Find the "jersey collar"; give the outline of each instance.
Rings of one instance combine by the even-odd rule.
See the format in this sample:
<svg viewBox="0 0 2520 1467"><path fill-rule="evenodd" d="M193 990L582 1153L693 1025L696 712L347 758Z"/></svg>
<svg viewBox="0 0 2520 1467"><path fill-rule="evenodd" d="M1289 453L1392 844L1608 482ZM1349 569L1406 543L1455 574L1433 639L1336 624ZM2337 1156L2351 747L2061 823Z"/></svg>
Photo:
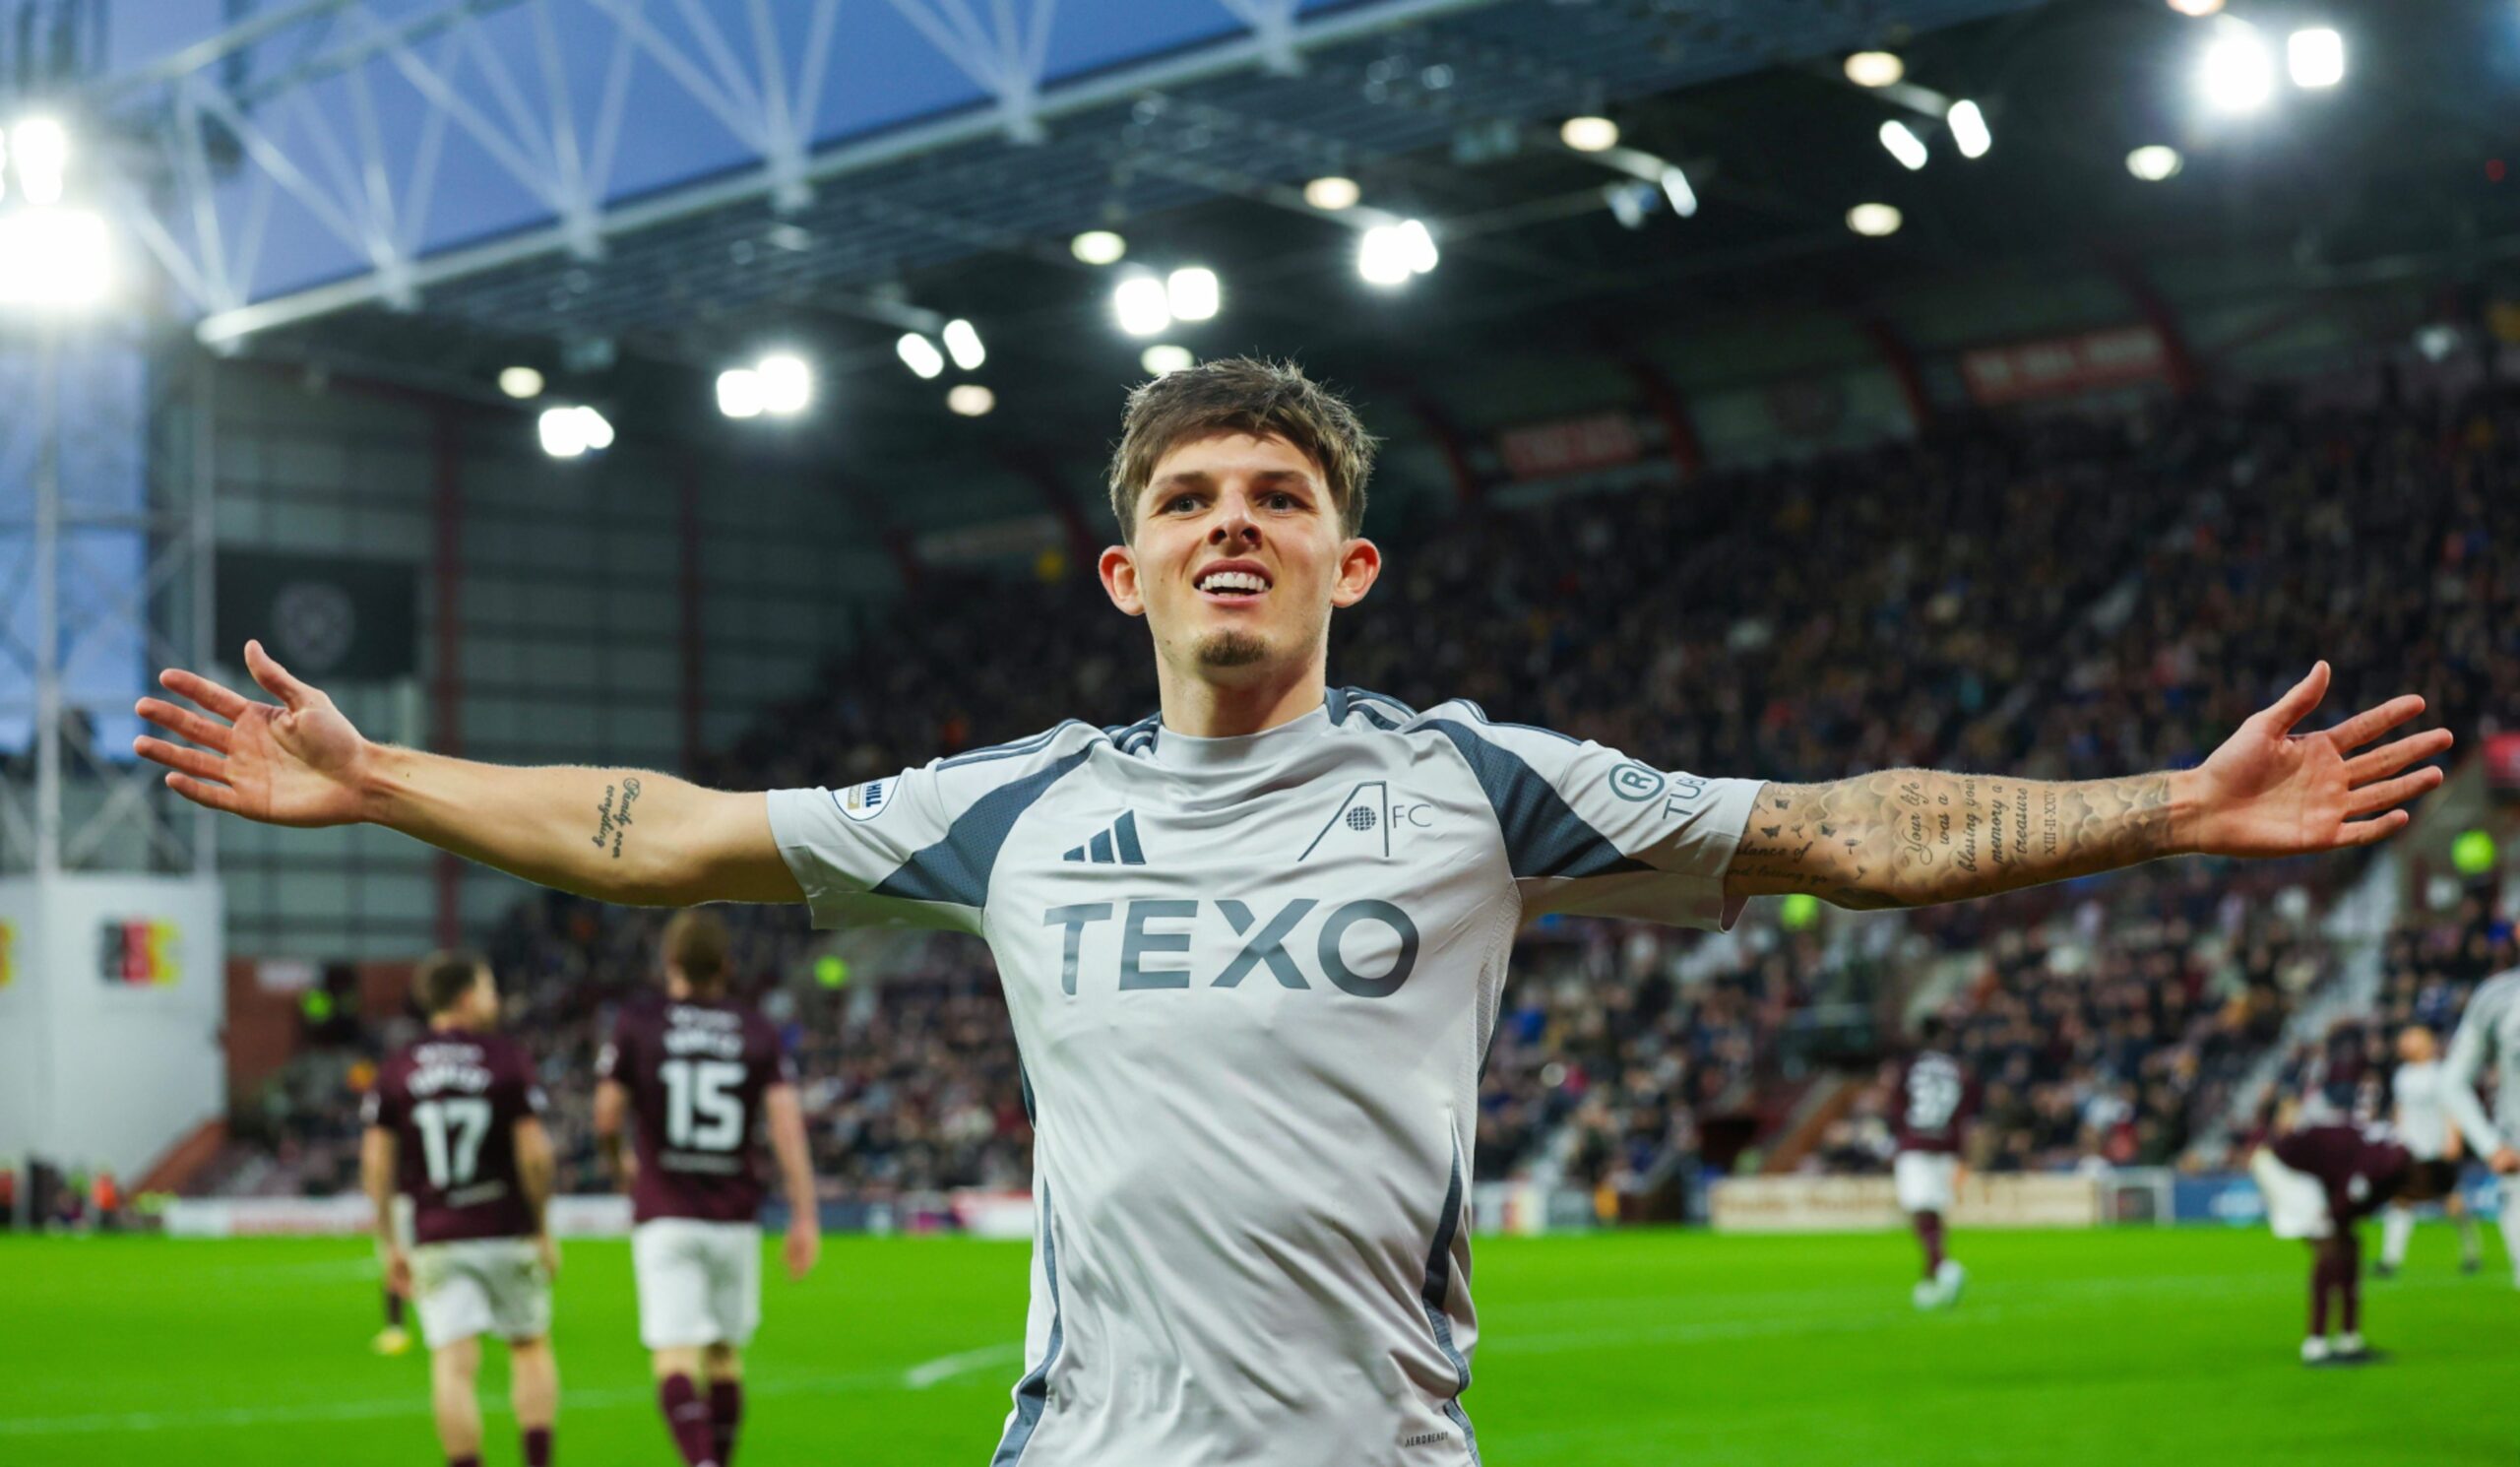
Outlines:
<svg viewBox="0 0 2520 1467"><path fill-rule="evenodd" d="M1160 726L1152 750L1154 760L1165 767L1186 769L1232 767L1270 760L1320 734L1332 726L1326 704L1287 723L1252 734L1213 737L1193 736Z"/></svg>

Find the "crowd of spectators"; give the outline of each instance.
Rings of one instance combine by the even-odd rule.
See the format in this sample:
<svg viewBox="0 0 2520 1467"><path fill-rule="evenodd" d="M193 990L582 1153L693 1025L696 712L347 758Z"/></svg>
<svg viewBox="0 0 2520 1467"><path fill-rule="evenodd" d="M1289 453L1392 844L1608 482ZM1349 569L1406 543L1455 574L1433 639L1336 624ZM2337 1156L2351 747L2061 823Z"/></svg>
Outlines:
<svg viewBox="0 0 2520 1467"><path fill-rule="evenodd" d="M2520 537L2520 408L2510 396L2406 402L2385 391L2362 406L2308 406L2279 395L2098 418L1978 420L1864 453L1719 476L1681 490L1563 495L1517 507L1479 507L1390 536L1384 584L1334 628L1333 677L1418 705L1467 695L1503 717L1600 739L1663 767L1809 781L1897 764L1939 764L2069 779L2193 762L2321 656L2336 667L2328 713L2414 689L2468 746L2520 701L2520 557L2488 552ZM2342 859L2270 867L2192 862L1968 907L1848 921L1899 925L1895 947L1759 914L1740 932L1708 939L1611 924L1556 923L1525 935L1482 1086L1479 1169L1487 1178L1543 1168L1582 1182L1649 1192L1698 1160L1709 1119L1741 1112L1790 1067L1786 1034L1817 1001L1886 1012L1924 967L1979 955L1957 1004L1964 1054L1985 1078L1978 1163L2003 1169L2166 1161L2179 1153L2332 963L2315 917L2350 865ZM697 774L724 787L840 786L1075 718L1124 725L1156 703L1143 624L1112 613L1089 574L1040 579L936 573L909 591L891 619ZM986 955L965 939L934 938L879 982L816 988L801 913L759 912L741 921L740 981L768 997L800 1059L818 1161L839 1187L857 1192L1023 1183L1028 1144L1011 1040ZM651 922L550 896L521 905L492 946L559 1095L583 1094L606 1012L652 972ZM284 1091L258 1123L298 1152L338 1142L345 1107ZM2393 973L2387 1004L2429 1013L2456 995L2422 966ZM1877 1119L1860 1109L1830 1131L1820 1155L1860 1165ZM574 1183L596 1184L580 1116L560 1123Z"/></svg>

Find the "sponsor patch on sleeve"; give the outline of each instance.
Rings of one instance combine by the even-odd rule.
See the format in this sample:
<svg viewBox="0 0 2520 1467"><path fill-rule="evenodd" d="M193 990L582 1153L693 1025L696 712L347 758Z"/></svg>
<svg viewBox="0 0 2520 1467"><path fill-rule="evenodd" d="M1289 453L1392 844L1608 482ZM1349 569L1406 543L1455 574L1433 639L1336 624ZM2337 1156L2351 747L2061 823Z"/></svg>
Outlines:
<svg viewBox="0 0 2520 1467"><path fill-rule="evenodd" d="M834 797L844 814L853 821L864 822L877 818L894 798L901 776L893 776L868 781L843 791Z"/></svg>

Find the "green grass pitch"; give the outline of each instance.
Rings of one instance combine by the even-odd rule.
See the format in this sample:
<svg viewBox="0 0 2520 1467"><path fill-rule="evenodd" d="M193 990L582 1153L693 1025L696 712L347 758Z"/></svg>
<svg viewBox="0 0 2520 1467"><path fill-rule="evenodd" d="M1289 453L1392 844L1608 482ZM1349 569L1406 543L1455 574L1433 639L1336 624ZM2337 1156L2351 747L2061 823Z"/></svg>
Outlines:
<svg viewBox="0 0 2520 1467"><path fill-rule="evenodd" d="M2295 1363L2305 1250L2258 1233L2187 1230L1959 1235L1974 1280L1956 1310L1921 1315L1907 1303L1914 1247L1903 1235L1749 1240L1667 1231L1479 1243L1482 1336L1468 1405L1495 1467L1612 1467L2034 1463L2051 1467L2165 1461L2352 1467L2520 1463L2520 1297L2499 1270L2461 1278L2445 1228L2424 1227L2405 1277L2366 1285L2366 1332L2395 1359L2369 1371L2310 1371ZM362 1243L0 1239L0 1461L29 1467L433 1464L420 1354L386 1361L365 1351L378 1319L371 1263ZM752 1351L743 1467L848 1463L978 1467L987 1460L1016 1373L1026 1257L1022 1246L965 1241L835 1239L806 1284L768 1273L765 1330ZM568 1246L555 1325L564 1386L558 1457L565 1464L672 1464L637 1345L627 1245L583 1242ZM496 1467L518 1460L511 1421L493 1404L486 1461Z"/></svg>

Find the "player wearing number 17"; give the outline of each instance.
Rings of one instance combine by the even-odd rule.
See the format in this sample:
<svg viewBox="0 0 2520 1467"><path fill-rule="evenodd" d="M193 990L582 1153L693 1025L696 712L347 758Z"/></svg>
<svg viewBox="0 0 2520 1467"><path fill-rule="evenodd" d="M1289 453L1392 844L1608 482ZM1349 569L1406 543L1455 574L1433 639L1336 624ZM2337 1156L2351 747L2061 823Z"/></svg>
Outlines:
<svg viewBox="0 0 2520 1467"><path fill-rule="evenodd" d="M632 1005L623 1012L599 1056L595 1127L603 1152L629 1184L634 1206L633 1256L643 1344L651 1351L660 1408L686 1467L727 1467L742 1413L741 1357L759 1324L761 1242L755 1218L764 1194L752 1144L757 1121L767 1130L790 1212L783 1256L792 1278L801 1279L816 1261L819 1234L815 1187L791 1064L765 1017L728 999L728 929L714 913L680 912L666 925L663 938L664 1002ZM635 1130L635 1161L622 1150L625 1115Z"/></svg>
<svg viewBox="0 0 2520 1467"><path fill-rule="evenodd" d="M482 1426L475 1392L480 1336L493 1333L510 1347L512 1404L522 1435L525 1467L547 1467L558 1392L550 1343L550 1280L559 1260L544 1220L554 1170L551 1146L539 1117L545 1106L531 1054L521 1044L491 1032L499 1015L498 990L487 963L473 954L440 952L423 961L414 977L415 993L429 1016L429 1033L386 1058L365 1104L362 1175L391 1290L414 1298L422 1336L432 1355L432 1392L437 1430L450 1467L480 1467ZM412 1198L412 1245L407 1252L396 1232L392 1202L397 1190Z"/></svg>

